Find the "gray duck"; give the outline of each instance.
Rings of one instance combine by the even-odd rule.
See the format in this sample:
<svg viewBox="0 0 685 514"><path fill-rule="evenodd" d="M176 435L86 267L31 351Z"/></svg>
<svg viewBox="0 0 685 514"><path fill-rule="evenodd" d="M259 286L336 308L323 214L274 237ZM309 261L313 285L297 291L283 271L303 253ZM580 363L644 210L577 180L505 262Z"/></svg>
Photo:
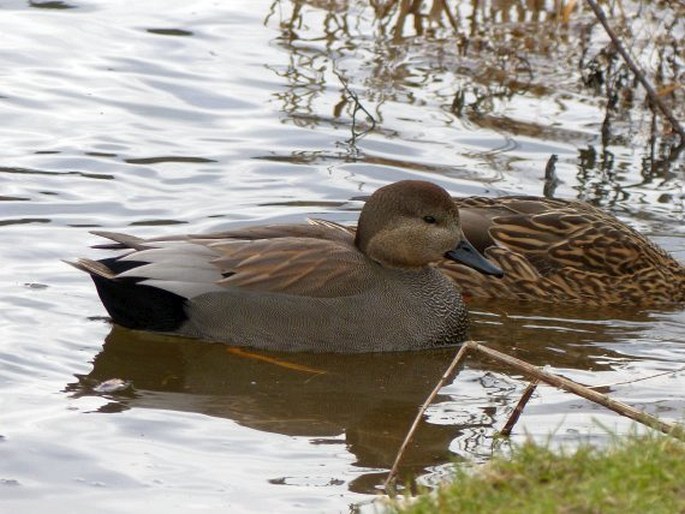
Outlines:
<svg viewBox="0 0 685 514"><path fill-rule="evenodd" d="M377 189L362 209L356 234L348 228L326 220L313 220L308 224L255 226L214 234L143 239L119 233L94 232L114 242L100 247L124 250L120 255L98 261L82 258L71 264L91 275L100 297L115 324L133 329L167 333L271 350L353 352L415 350L462 342L466 338L467 314L458 286L430 263L445 259L463 264L481 272L501 277L501 271L478 253L463 235L458 208L444 189L424 181L402 181Z"/></svg>

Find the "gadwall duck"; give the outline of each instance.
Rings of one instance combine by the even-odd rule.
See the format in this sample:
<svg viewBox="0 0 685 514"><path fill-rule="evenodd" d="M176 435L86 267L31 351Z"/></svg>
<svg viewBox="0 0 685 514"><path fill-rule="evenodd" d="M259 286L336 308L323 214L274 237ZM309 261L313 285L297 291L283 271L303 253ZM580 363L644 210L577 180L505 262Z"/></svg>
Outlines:
<svg viewBox="0 0 685 514"><path fill-rule="evenodd" d="M458 284L465 296L499 299L516 299L530 301L583 303L592 306L630 304L644 306L685 302L685 266L639 233L609 214L584 202L521 196L495 198L468 197L453 199L459 208L464 234L474 247L504 271L504 278L496 280L480 275L461 265L443 260L438 266Z"/></svg>
<svg viewBox="0 0 685 514"><path fill-rule="evenodd" d="M497 277L502 271L474 250L462 232L458 209L445 189L424 181L402 181L378 189L362 208L356 237L349 228L328 221L314 220L309 224L261 226L208 235L171 237L146 240L122 234L94 232L115 242L101 247L127 249L123 255L98 261L82 258L71 264L91 275L103 303L115 323L133 329L170 333L238 345L277 350L353 352L414 350L461 342L466 338L467 314L458 286L430 264L444 257Z"/></svg>

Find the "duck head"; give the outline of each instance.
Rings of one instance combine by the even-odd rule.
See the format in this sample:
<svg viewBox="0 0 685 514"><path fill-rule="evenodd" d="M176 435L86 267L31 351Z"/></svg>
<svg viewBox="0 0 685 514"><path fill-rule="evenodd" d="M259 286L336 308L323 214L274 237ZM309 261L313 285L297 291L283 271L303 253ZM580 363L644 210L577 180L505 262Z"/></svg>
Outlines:
<svg viewBox="0 0 685 514"><path fill-rule="evenodd" d="M383 266L403 268L421 268L445 258L467 265L482 273L502 277L504 272L483 256L468 242L462 231L458 210L450 196L444 189L430 182L414 180L405 180L379 188L369 199L363 208L359 219L355 242L360 251Z"/></svg>

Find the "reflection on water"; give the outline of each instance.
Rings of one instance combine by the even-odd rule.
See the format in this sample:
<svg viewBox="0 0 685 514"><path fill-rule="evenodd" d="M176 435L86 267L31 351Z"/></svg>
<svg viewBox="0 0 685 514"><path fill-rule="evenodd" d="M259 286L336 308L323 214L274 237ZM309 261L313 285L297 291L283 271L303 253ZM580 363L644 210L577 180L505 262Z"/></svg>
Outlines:
<svg viewBox="0 0 685 514"><path fill-rule="evenodd" d="M194 412L232 420L256 430L311 438L313 444L343 444L355 456L355 465L367 469L389 469L418 408L441 377L457 349L451 348L422 352L398 352L354 355L263 352L175 337L149 334L114 327L93 363L93 370L66 388L76 397L99 394L110 400L97 411L111 414L132 408L150 408ZM615 318L574 307L567 317L550 318L544 307L523 306L505 311L493 304L487 312L472 304L474 338L488 342L489 346L539 365L568 371L597 372L608 371L625 356L612 350L612 342L638 337L642 325L650 319L648 313L624 317L624 325L618 325ZM399 475L413 477L454 458L453 441L462 440L465 451L461 456L468 459L487 450L497 429L496 420L502 420L516 401L516 384L505 376L518 373L481 357L471 356L468 366L470 380L478 380L481 404L460 406L459 400L443 394L435 402L453 413L439 423L423 422L407 455ZM374 471L357 477L349 486L352 491L370 493L378 490L387 473ZM98 393L99 385L116 378L132 385L119 393ZM461 378L456 379L451 389L452 396L459 391Z"/></svg>
<svg viewBox="0 0 685 514"><path fill-rule="evenodd" d="M612 357L612 343L639 337L652 318L650 311L631 310L627 311L620 308L606 308L600 309L571 305L517 304L504 306L501 302L477 300L469 303L472 315L472 337L477 340L487 341L493 348L517 356L537 366L550 365L561 368L595 370L609 369L598 361L600 357ZM679 306L672 309L678 312ZM554 352L551 356L550 349Z"/></svg>
<svg viewBox="0 0 685 514"><path fill-rule="evenodd" d="M179 338L158 336L114 328L107 338L102 352L95 358L93 370L67 389L81 394L93 394L93 385L115 378L130 381L135 389L133 394L126 393L99 408L103 413L136 407L143 407L195 412L234 420L247 427L286 435L311 437L316 444L344 444L356 457L356 465L368 468L390 468L399 445L414 417L417 409L443 373L454 350L363 355L255 353L218 344L205 344ZM425 425L418 435L414 446L407 456L405 472L423 470L428 466L444 462L450 459L449 443L464 427L457 425ZM343 440L326 438L343 435ZM372 488L358 492L373 492Z"/></svg>
<svg viewBox="0 0 685 514"><path fill-rule="evenodd" d="M646 112L636 96L644 93L634 86L628 71L613 48L607 46L602 32L594 29L594 16L573 3L543 2L522 4L513 1L466 3L393 1L368 5L354 2L343 4L294 0L273 2L265 23L280 30L279 44L288 52L289 64L272 70L288 82L288 89L276 95L289 122L311 128L322 125L340 127L350 115L351 105L336 74L363 91L362 97L379 122L379 130L388 138L397 134L392 127L402 127L403 137L421 145L433 141L421 131L414 132L393 115L391 104L401 102L405 119L420 120L423 106L437 101L443 111L441 122L450 127L480 129L484 140L460 141L465 145L474 144L474 150L459 158L477 156L499 170L521 171L513 150L519 149L528 155L556 151L546 143L574 144L578 164L573 180L578 198L611 207L646 195L645 189L660 192L649 196L658 203L675 205L682 215L683 164L675 150L678 140L661 132L656 115ZM684 118L682 92L675 93L672 84L678 80L679 66L669 68L665 63L678 59L683 45L675 35L685 27L677 9L660 11L661 5L641 5L656 18L671 22L642 31L638 19L614 18L627 26L637 25L630 47L639 49L646 60L658 56L657 74L652 79L670 93L669 105ZM642 157L633 161L631 169L622 161L629 157L619 146L632 147L642 145ZM589 91L603 100L604 107L596 111L576 95ZM442 172L457 162L441 165L424 158L420 164ZM325 104L327 87L339 92L335 104ZM591 116L602 118L601 125L594 121L599 137L588 131ZM503 135L504 141L489 141L489 131ZM370 152L356 156L363 161L379 157ZM663 38L660 43L643 34L656 32ZM406 158L403 167L414 167L416 159ZM476 149L479 145L491 147L486 153Z"/></svg>

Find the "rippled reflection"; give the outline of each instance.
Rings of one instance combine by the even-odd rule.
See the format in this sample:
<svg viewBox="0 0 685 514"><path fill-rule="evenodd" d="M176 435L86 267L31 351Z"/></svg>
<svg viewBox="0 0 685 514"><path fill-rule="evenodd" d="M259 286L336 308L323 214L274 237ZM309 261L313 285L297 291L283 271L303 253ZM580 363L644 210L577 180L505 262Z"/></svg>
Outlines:
<svg viewBox="0 0 685 514"><path fill-rule="evenodd" d="M399 445L421 404L442 374L453 353L452 348L439 351L362 355L318 354L280 354L247 350L177 338L167 338L115 328L109 335L103 350L95 359L93 371L69 388L81 394L93 394L93 386L113 377L130 381L136 391L130 394L125 392L99 409L104 412L113 412L134 407L142 407L196 412L231 419L247 427L283 434L312 437L315 444L343 444L355 457L356 465L368 468L390 468ZM449 442L468 426L426 424L419 433L405 464L404 472L425 470L427 466L450 460ZM343 435L345 439L326 439Z"/></svg>
<svg viewBox="0 0 685 514"><path fill-rule="evenodd" d="M343 127L351 106L335 73L360 89L386 137L394 137L390 127L398 124L391 111L395 102L405 106L404 118L421 124L421 108L438 103L443 112L444 127L465 127L500 133L505 142L475 141L477 147L496 146L495 152L476 150L479 158L489 160L494 168L515 171L519 168L515 156L518 144L523 153L554 151L549 144L577 146L577 169L573 178L579 198L609 207L649 195L663 204L673 204L682 213L683 164L676 149L677 139L661 132L657 118L634 99L638 93L615 50L603 43L603 33L592 29L594 18L571 2L478 2L474 3L426 2L319 3L302 0L280 0L273 3L265 22L281 31L278 42L289 54L289 66L271 69L290 86L277 96L290 122L303 127ZM684 26L677 9L661 11L657 4L643 5L657 21L651 29L665 38L659 43L643 35L638 22L616 17L621 23L638 25L632 47L639 47L646 62L658 55L657 77L671 96L669 105L678 111L683 103L671 84L677 81L677 68L664 64L676 58L681 43L673 37ZM601 100L594 114L602 122L588 127L590 111L596 109L576 97L587 90ZM629 169L625 150L637 144L633 135L637 134L644 158L633 160ZM328 87L339 91L339 101L329 104L321 102ZM360 160L377 157L362 153ZM412 159L406 159L403 166L411 166Z"/></svg>
<svg viewBox="0 0 685 514"><path fill-rule="evenodd" d="M92 371L67 388L77 396L98 394L111 400L97 409L106 414L133 408L151 408L193 412L234 420L244 426L263 431L312 438L312 444L343 444L355 456L355 465L372 470L390 468L400 444L417 411L444 372L455 353L455 347L432 351L370 354L304 354L262 352L168 336L148 334L114 327L94 361ZM650 315L634 314L621 327L610 316L576 308L565 317L550 317L546 307L526 306L504 312L501 307L483 311L473 304L473 336L499 350L524 359L533 364L569 371L595 372L608 371L627 357L612 350L612 342L638 337ZM470 459L489 448L496 429L517 399L517 392L516 372L473 355L465 371L453 383L448 394L436 398L437 413L422 424L400 473L412 477L453 458L452 442L458 440L462 446L461 456ZM371 492L382 483L385 473L370 471L349 484L352 491ZM97 386L114 378L129 382L133 387L118 393L100 393ZM479 394L480 400L462 405L458 397L464 376L479 387L467 386L466 395Z"/></svg>

